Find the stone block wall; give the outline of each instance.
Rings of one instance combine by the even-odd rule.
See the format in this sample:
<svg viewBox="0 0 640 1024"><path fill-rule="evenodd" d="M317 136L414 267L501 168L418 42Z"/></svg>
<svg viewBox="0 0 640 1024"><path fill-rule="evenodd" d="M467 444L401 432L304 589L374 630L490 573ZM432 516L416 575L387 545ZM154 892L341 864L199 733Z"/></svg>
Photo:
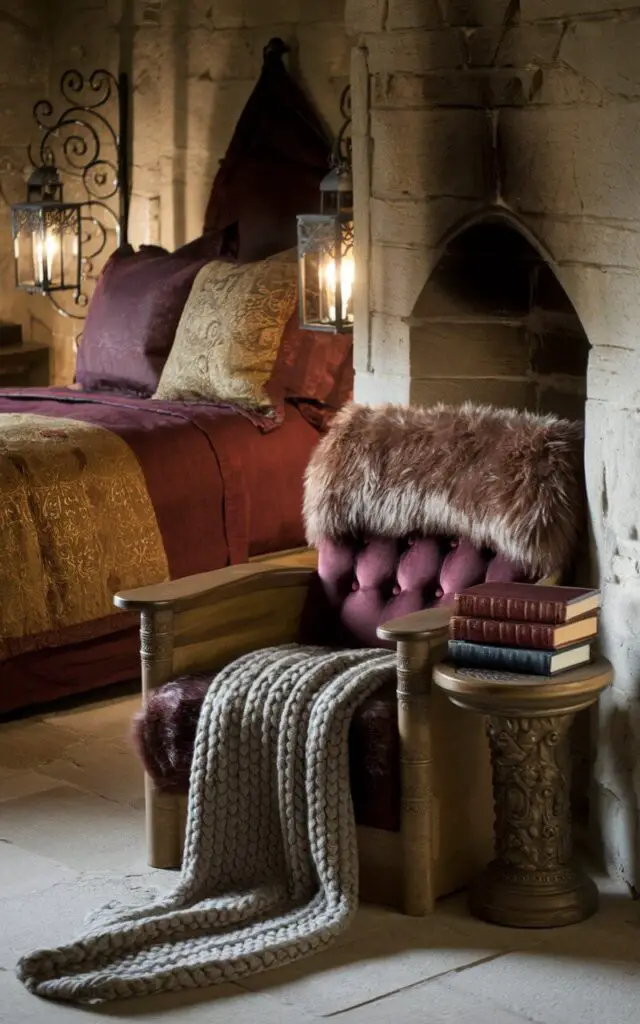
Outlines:
<svg viewBox="0 0 640 1024"><path fill-rule="evenodd" d="M130 234L133 245L155 241L171 249L199 234L211 185L238 118L260 72L263 47L272 36L280 36L291 46L290 65L332 131L340 124L339 97L349 77L349 46L344 27L344 0L56 0L56 4L32 1L43 10L34 22L40 35L37 88L20 106L22 132L27 142L32 101L45 95L56 101L61 73L72 66L86 73L98 67L129 70L132 86L133 159ZM52 347L54 381L65 384L73 379L75 356L73 341L82 323L65 320L53 311L48 301L36 296L26 303L36 318L43 321ZM23 188L22 183L10 200L15 202Z"/></svg>
<svg viewBox="0 0 640 1024"><path fill-rule="evenodd" d="M0 320L21 323L24 336L40 341L46 341L49 335L46 323L42 323L36 310L32 310L27 295L16 290L11 231L10 205L14 202L26 199L26 179L30 171L26 149L31 137L31 113L34 103L42 96L48 82L48 62L45 43L45 0L0 0Z"/></svg>
<svg viewBox="0 0 640 1024"><path fill-rule="evenodd" d="M593 576L601 582L604 597L602 646L615 667L616 683L601 701L594 800L608 866L640 888L640 291L637 280L640 269L640 4L631 0L346 0L346 20L352 43L352 86L356 232L358 240L355 348L357 398L376 401L417 399L422 386L411 369L430 360L411 324L416 304L442 253L444 239L466 222L495 210L506 212L535 244L554 271L577 312L589 342L585 457L594 545Z"/></svg>

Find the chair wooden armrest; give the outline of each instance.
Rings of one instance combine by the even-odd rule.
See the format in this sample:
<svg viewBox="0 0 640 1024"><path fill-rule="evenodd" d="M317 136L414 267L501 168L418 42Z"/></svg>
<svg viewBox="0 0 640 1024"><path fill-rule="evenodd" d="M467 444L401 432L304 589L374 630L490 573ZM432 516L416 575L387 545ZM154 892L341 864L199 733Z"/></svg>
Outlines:
<svg viewBox="0 0 640 1024"><path fill-rule="evenodd" d="M177 612L225 600L231 595L246 595L275 588L307 585L316 570L303 567L281 567L263 563L244 563L175 580L117 593L114 597L114 603L117 607L128 610L168 609Z"/></svg>
<svg viewBox="0 0 640 1024"><path fill-rule="evenodd" d="M377 634L380 639L397 642L434 638L448 629L450 619L454 612L454 606L451 602L438 607L427 608L389 621L378 627Z"/></svg>
<svg viewBox="0 0 640 1024"><path fill-rule="evenodd" d="M179 675L204 671L214 671L234 658L260 647L297 640L302 611L310 582L314 575L313 568L284 567L262 564L242 564L159 584L117 593L113 600L118 608L140 611L140 629L143 694Z"/></svg>

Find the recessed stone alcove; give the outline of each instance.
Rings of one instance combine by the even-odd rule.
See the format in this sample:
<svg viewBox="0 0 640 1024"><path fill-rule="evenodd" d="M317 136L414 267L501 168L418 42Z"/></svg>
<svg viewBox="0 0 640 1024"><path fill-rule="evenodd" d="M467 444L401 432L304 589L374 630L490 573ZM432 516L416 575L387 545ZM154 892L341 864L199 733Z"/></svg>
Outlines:
<svg viewBox="0 0 640 1024"><path fill-rule="evenodd" d="M640 105L640 8L597 0L529 0L491 4L440 0L346 0L346 19L353 46L351 67L356 258L354 351L357 401L404 403L467 399L525 405L585 417L585 472L592 544L586 572L602 590L601 645L614 667L614 685L601 698L592 729L597 755L591 767L591 822L609 870L640 889L640 262L640 148L637 128ZM503 317L497 314L495 262L476 259L476 287L463 299L458 260L469 261L474 235L486 241L497 219L533 246L529 299ZM513 271L506 253L523 245L504 235L503 284ZM491 313L477 316L482 296L493 296Z"/></svg>
<svg viewBox="0 0 640 1024"><path fill-rule="evenodd" d="M583 420L589 343L572 304L551 269L534 245L506 218L495 213L458 230L442 245L442 254L418 298L409 320L410 362L413 402L426 405L439 401L456 403L467 400L557 414Z"/></svg>

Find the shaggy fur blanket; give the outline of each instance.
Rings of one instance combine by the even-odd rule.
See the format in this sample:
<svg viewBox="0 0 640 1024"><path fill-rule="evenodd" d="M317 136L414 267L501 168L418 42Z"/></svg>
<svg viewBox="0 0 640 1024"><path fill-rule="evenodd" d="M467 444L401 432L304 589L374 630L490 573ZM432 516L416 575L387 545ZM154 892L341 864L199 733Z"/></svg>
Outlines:
<svg viewBox="0 0 640 1024"><path fill-rule="evenodd" d="M173 893L153 905L100 912L80 939L62 948L40 950L21 959L17 975L32 992L51 999L84 1003L208 986L280 966L321 949L348 925L358 905L358 861L355 825L349 787L348 730L355 708L376 689L395 679L395 656L381 650L335 651L291 645L258 651L238 659L212 679L199 719L190 783L187 828L181 880Z"/></svg>
<svg viewBox="0 0 640 1024"><path fill-rule="evenodd" d="M465 404L458 408L439 405L432 408L349 405L337 414L328 433L316 448L306 472L304 510L308 543L317 547L325 539L443 534L469 538L475 546L492 548L536 576L564 569L573 554L584 517L583 426L554 416Z"/></svg>

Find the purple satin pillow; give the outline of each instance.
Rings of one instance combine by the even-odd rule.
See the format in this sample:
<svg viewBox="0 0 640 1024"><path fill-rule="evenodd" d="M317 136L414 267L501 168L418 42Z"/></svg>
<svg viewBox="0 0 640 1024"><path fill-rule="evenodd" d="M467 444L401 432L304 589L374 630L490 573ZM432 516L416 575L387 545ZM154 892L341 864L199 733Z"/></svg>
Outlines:
<svg viewBox="0 0 640 1024"><path fill-rule="evenodd" d="M98 282L88 310L85 327L78 352L76 380L85 391L109 390L149 397L155 392L165 363L171 349L178 324L195 278L200 269L219 255L220 241L218 235L204 235L171 253L159 246L142 246L137 253L128 245L117 250L106 264Z"/></svg>

